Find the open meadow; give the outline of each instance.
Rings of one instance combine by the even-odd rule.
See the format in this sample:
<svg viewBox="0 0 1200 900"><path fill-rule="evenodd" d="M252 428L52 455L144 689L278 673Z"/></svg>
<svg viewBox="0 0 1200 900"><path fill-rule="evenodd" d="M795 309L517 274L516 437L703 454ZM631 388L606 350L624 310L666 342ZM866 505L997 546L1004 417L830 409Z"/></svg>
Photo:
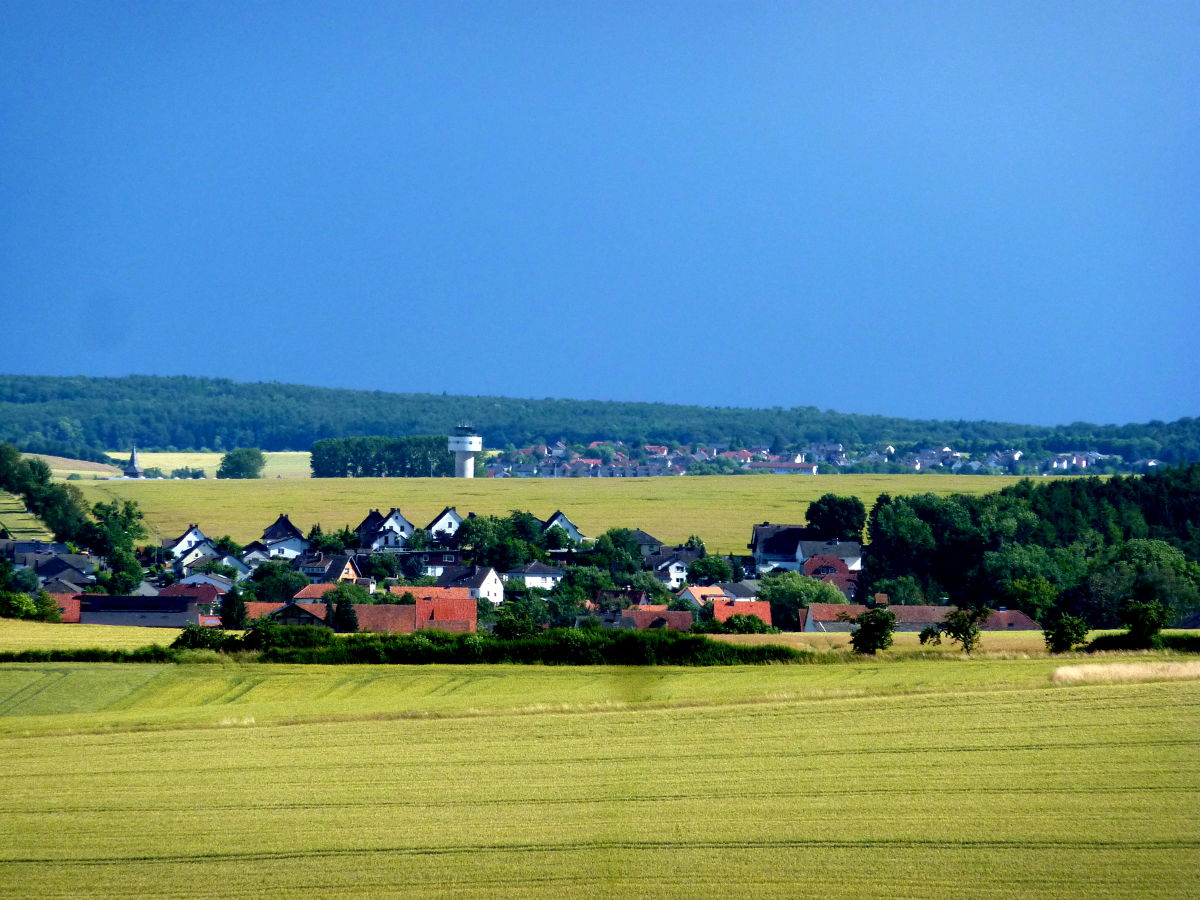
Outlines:
<svg viewBox="0 0 1200 900"><path fill-rule="evenodd" d="M1179 897L1193 894L1200 841L1200 681L1054 684L1055 660L938 660L702 669L348 666L17 664L0 665L0 771L4 840L0 848L0 896L9 897L806 897Z"/></svg>
<svg viewBox="0 0 1200 900"><path fill-rule="evenodd" d="M744 552L755 522L802 522L808 503L829 492L857 496L869 507L879 494L954 493L981 494L997 490L1019 479L999 476L906 475L778 476L722 476L628 479L458 479L389 478L226 481L137 481L83 482L79 484L90 502L118 497L136 500L161 538L175 537L194 521L212 536L227 534L244 543L258 538L281 511L305 531L318 522L326 529L357 525L371 508L398 507L420 528L446 506L456 506L460 513L503 514L517 508L545 518L560 508L589 536L613 527L639 527L668 543L684 542L691 534L699 534L713 552Z"/></svg>

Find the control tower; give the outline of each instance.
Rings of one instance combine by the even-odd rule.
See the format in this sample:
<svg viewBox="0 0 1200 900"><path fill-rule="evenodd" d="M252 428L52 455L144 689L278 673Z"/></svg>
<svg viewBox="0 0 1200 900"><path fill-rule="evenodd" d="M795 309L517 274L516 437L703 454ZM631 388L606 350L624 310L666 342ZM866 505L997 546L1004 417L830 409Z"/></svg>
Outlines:
<svg viewBox="0 0 1200 900"><path fill-rule="evenodd" d="M464 478L474 478L474 462L475 454L482 451L482 437L475 432L472 426L463 424L456 427L448 439L448 449L455 454L455 477Z"/></svg>

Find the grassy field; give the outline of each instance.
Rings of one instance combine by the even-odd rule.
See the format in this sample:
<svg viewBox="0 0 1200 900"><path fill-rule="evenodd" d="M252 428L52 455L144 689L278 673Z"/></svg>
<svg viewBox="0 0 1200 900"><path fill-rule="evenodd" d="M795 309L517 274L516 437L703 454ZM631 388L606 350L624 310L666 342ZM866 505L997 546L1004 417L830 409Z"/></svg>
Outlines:
<svg viewBox="0 0 1200 900"><path fill-rule="evenodd" d="M168 645L179 634L179 629L69 624L56 624L10 619L0 619L0 651L9 652L30 649L63 649L82 648L133 649L151 644Z"/></svg>
<svg viewBox="0 0 1200 900"><path fill-rule="evenodd" d="M995 476L861 475L857 476L726 476L630 479L339 479L167 482L85 482L80 485L90 501L120 497L135 499L161 537L174 537L193 521L215 536L227 534L244 543L257 538L280 512L288 512L295 523L306 530L317 521L327 530L345 525L355 526L371 508L400 507L417 526L424 526L446 505L456 506L461 513L503 514L512 509L527 510L544 518L561 508L590 536L616 526L640 527L666 542L681 542L694 533L703 537L713 552L744 552L755 522L802 522L807 503L828 492L859 496L869 506L879 493L983 493L997 490L1017 479Z"/></svg>
<svg viewBox="0 0 1200 900"><path fill-rule="evenodd" d="M718 669L204 666L0 665L0 771L5 841L0 846L0 897L734 897L1180 897L1194 894L1200 832L1195 813L1200 783L1200 682L1054 685L1050 660L941 661Z"/></svg>
<svg viewBox="0 0 1200 900"><path fill-rule="evenodd" d="M107 478L121 475L121 469L106 464L83 460L42 454L24 454L25 457L40 459L49 465L54 476L64 479L73 474L85 479Z"/></svg>
<svg viewBox="0 0 1200 900"><path fill-rule="evenodd" d="M23 540L48 539L53 537L38 518L27 512L22 498L0 491L0 526L11 535L13 539Z"/></svg>
<svg viewBox="0 0 1200 900"><path fill-rule="evenodd" d="M161 452L139 451L139 460L143 468L158 467L167 477L174 469L186 467L203 469L210 478L215 478L223 454L219 452ZM282 478L311 478L310 455L307 451L264 452L267 462L262 476L269 479ZM130 455L127 451L107 451L112 458L126 461Z"/></svg>

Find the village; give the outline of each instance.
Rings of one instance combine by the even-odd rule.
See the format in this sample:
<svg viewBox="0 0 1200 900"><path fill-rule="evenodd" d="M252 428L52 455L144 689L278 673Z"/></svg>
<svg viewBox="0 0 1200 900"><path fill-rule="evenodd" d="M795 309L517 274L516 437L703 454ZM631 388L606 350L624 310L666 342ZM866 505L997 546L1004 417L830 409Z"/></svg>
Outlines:
<svg viewBox="0 0 1200 900"><path fill-rule="evenodd" d="M179 536L138 550L144 577L136 587L119 596L103 593L99 577L107 561L61 542L0 540L0 555L33 590L50 594L64 623L160 627L221 626L224 603L231 591L244 601L245 619L269 618L282 624L332 627L332 597L348 600L355 631L409 634L425 628L457 633L491 629L499 616L531 601L560 601L542 626L637 629L760 631L843 632L854 629L848 620L871 607L890 605L886 593L859 597L858 580L864 562L860 542L815 534L811 526L764 522L753 527L745 554L710 556L698 538L671 547L641 529L616 529L589 539L561 509L544 519L514 511L508 520L462 514L448 506L422 527L409 520L398 507L369 510L357 527L326 535L317 524L306 534L283 512L263 529L260 538L244 546L206 534L198 523L189 525ZM954 607L942 605L892 605L898 631L916 631L942 621ZM783 614L759 593L777 576L784 575L811 591L797 609ZM1040 624L1017 610L995 610L984 630L1037 630ZM496 528L513 528L522 540L502 539L491 553L483 545Z"/></svg>
<svg viewBox="0 0 1200 900"><path fill-rule="evenodd" d="M779 452L765 446L734 447L680 444L631 446L619 440L597 440L582 446L559 442L508 449L489 458L484 468L489 478L621 478L711 474L741 474L806 475L873 472L890 473L1006 474L1011 475L1108 473L1149 470L1161 464L1157 459L1126 460L1120 456L1089 450L1049 453L1033 453L1011 448L971 453L946 445L898 450L892 443L856 451L837 441L810 444L794 452Z"/></svg>

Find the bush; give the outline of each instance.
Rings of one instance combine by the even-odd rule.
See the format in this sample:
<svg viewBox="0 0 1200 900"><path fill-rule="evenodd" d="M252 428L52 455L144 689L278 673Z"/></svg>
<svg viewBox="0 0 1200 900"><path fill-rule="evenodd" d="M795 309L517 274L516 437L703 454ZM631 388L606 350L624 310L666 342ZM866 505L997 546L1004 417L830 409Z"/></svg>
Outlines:
<svg viewBox="0 0 1200 900"><path fill-rule="evenodd" d="M1063 614L1053 623L1043 630L1044 639L1048 650L1052 653L1060 653L1069 652L1077 647L1086 643L1089 628L1085 620L1079 617Z"/></svg>
<svg viewBox="0 0 1200 900"><path fill-rule="evenodd" d="M756 615L749 615L737 613L732 615L723 623L715 619L707 619L693 625L691 632L702 634L776 634L781 633L780 629L767 624Z"/></svg>

